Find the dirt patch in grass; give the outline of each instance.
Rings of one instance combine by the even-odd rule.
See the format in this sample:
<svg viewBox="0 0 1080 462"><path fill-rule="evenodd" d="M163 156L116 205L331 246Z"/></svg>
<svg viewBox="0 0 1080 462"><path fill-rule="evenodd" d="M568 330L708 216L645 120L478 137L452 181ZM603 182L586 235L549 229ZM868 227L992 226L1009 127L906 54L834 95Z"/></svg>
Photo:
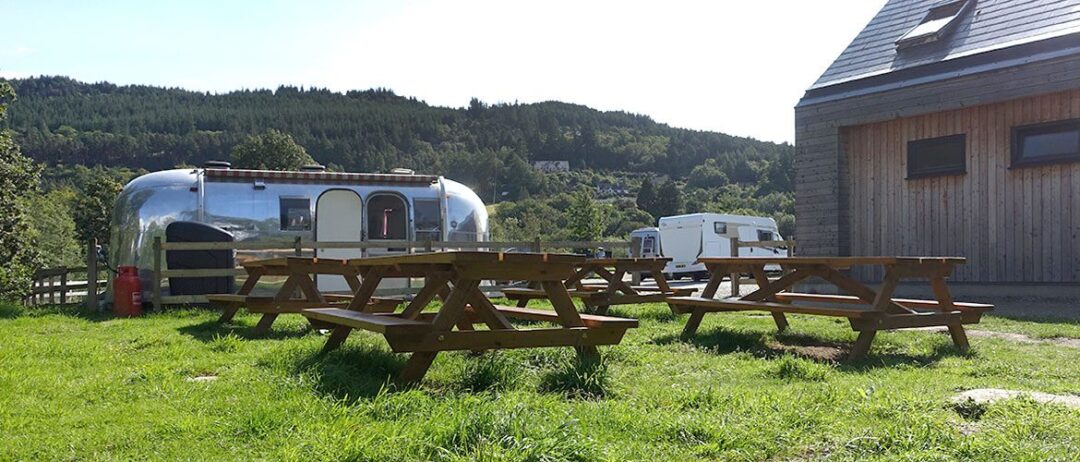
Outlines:
<svg viewBox="0 0 1080 462"><path fill-rule="evenodd" d="M840 346L832 345L800 345L786 344L774 341L766 343L766 347L772 350L791 354L797 356L817 361L825 361L829 362L842 360L847 355L848 351Z"/></svg>

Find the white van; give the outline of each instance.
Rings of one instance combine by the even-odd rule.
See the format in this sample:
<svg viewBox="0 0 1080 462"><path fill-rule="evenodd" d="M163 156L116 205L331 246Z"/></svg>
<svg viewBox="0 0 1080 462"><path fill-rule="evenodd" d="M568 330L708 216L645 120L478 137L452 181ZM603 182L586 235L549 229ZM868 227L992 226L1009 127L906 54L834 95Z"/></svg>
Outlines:
<svg viewBox="0 0 1080 462"><path fill-rule="evenodd" d="M773 218L709 213L698 213L659 218L659 231L660 255L672 259L663 272L672 279L679 279L684 276L689 276L697 280L706 278L708 274L704 265L695 262L699 257L731 257L731 238L736 237L742 242L783 240L778 231L776 223ZM739 257L787 256L785 252L780 249L759 247L744 247L739 249ZM767 270L780 270L776 267Z"/></svg>

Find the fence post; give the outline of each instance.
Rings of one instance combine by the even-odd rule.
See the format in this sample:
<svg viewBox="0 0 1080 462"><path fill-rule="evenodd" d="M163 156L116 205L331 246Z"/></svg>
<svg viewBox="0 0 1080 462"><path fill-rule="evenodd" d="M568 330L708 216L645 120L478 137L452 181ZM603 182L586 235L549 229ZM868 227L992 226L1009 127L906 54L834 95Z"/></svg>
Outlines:
<svg viewBox="0 0 1080 462"><path fill-rule="evenodd" d="M302 254L302 240L301 236L297 236L294 242L294 246L295 256L300 257Z"/></svg>
<svg viewBox="0 0 1080 462"><path fill-rule="evenodd" d="M67 289L68 271L67 267L62 267L63 272L60 276L60 304L67 304Z"/></svg>
<svg viewBox="0 0 1080 462"><path fill-rule="evenodd" d="M740 295L740 282L741 274L736 270L731 275L731 296L738 298ZM730 250L730 256L737 259L740 255L739 251L740 247L738 237L732 237L730 240L731 249Z"/></svg>
<svg viewBox="0 0 1080 462"><path fill-rule="evenodd" d="M432 240L429 239L425 241L425 243L424 248L425 252L429 253L433 251L433 244Z"/></svg>
<svg viewBox="0 0 1080 462"><path fill-rule="evenodd" d="M537 253L542 253L542 246L541 239L539 236L535 238L534 243L534 251Z"/></svg>
<svg viewBox="0 0 1080 462"><path fill-rule="evenodd" d="M87 248L86 260L87 272L87 293L85 301L87 309L94 310L98 309L97 292L97 282L98 274L97 269L96 238L92 238L88 243Z"/></svg>
<svg viewBox="0 0 1080 462"><path fill-rule="evenodd" d="M155 236L153 244L153 272L152 297L153 309L156 313L161 310L161 302L162 264L161 260L162 256L162 241L160 236Z"/></svg>
<svg viewBox="0 0 1080 462"><path fill-rule="evenodd" d="M48 300L50 305L54 305L56 301L55 297L54 286L54 282L55 276L50 275L47 277L48 285Z"/></svg>

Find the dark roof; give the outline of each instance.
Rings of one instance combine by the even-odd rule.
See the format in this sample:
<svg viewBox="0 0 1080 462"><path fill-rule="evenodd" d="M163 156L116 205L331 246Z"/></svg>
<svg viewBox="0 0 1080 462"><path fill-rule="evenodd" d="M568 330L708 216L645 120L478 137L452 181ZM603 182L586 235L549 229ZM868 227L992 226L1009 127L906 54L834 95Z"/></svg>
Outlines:
<svg viewBox="0 0 1080 462"><path fill-rule="evenodd" d="M810 104L958 76L965 73L980 72L1068 54L1080 54L1080 0L977 0L973 8L958 19L953 30L938 42L897 50L896 41L908 31L918 25L931 7L942 4L943 0L890 0L810 88L800 105Z"/></svg>

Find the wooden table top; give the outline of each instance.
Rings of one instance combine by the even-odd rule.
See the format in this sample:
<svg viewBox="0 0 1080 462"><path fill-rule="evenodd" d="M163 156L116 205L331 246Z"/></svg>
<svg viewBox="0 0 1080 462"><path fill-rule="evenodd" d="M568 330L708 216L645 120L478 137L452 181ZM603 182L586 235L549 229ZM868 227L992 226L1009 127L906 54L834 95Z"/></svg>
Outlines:
<svg viewBox="0 0 1080 462"><path fill-rule="evenodd" d="M960 257L924 257L902 256L851 256L849 257L717 257L699 257L698 262L705 264L738 265L758 264L769 265L775 264L780 265L824 265L836 267L847 267L857 265L893 265L916 264L966 264L966 258Z"/></svg>
<svg viewBox="0 0 1080 462"><path fill-rule="evenodd" d="M611 266L630 263L663 263L665 264L673 260L669 258L652 257L646 258L635 258L631 257L623 258L606 257L604 258L591 258L586 260L581 264L586 265Z"/></svg>
<svg viewBox="0 0 1080 462"><path fill-rule="evenodd" d="M574 265L585 261L585 257L572 254L546 253L515 253L472 251L451 251L447 252L439 252L368 257L348 260L349 265L356 266L416 265L420 264L447 265L499 263L557 264Z"/></svg>
<svg viewBox="0 0 1080 462"><path fill-rule="evenodd" d="M292 256L288 257L281 257L248 261L240 263L244 268L253 267L286 267L291 264L294 265L301 264L306 265L335 266L343 266L347 264L346 260L341 259L310 257L299 257Z"/></svg>

